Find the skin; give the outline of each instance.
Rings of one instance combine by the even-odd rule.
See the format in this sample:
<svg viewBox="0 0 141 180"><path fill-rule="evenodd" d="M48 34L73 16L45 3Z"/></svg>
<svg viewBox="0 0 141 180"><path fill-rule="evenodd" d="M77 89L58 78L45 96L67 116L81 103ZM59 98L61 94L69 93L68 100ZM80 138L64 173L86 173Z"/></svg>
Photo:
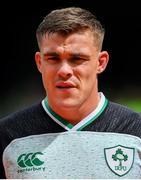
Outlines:
<svg viewBox="0 0 141 180"><path fill-rule="evenodd" d="M50 106L53 110L55 112L68 121L73 124L77 124L79 122L84 118L96 108L99 102L100 98L98 92L98 84L97 75L105 70L108 62L109 57L107 52L105 51L100 52L96 44L93 34L90 30L86 30L83 32L76 32L71 34L67 36L63 36L60 34L56 33L49 35L43 36L40 43L40 52L36 52L35 57L36 62L38 69L41 73L44 87L45 88L49 103Z"/></svg>

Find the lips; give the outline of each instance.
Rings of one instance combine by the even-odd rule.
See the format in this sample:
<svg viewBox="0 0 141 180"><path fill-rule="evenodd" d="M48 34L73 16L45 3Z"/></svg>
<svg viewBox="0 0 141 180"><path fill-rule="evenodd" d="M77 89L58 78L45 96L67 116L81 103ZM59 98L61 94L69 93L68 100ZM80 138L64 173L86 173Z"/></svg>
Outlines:
<svg viewBox="0 0 141 180"><path fill-rule="evenodd" d="M57 88L75 88L77 86L72 82L57 82L56 85Z"/></svg>

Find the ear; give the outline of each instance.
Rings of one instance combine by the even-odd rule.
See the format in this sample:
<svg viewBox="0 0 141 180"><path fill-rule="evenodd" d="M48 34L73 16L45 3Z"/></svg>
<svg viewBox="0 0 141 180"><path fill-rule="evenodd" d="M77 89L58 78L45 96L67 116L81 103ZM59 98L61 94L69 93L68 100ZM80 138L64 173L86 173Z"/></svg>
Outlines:
<svg viewBox="0 0 141 180"><path fill-rule="evenodd" d="M35 55L35 60L37 67L40 73L41 71L41 53L40 52L36 52Z"/></svg>
<svg viewBox="0 0 141 180"><path fill-rule="evenodd" d="M99 74L103 72L105 70L109 60L109 55L107 51L103 51L99 53L99 62L97 70L98 75Z"/></svg>

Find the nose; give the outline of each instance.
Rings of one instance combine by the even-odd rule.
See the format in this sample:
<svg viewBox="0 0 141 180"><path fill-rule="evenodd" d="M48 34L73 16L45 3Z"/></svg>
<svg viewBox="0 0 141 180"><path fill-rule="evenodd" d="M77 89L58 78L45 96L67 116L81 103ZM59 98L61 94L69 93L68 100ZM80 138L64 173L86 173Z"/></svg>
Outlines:
<svg viewBox="0 0 141 180"><path fill-rule="evenodd" d="M57 73L59 77L64 78L62 79L67 79L72 76L73 72L73 70L70 64L66 62L62 62L59 68Z"/></svg>

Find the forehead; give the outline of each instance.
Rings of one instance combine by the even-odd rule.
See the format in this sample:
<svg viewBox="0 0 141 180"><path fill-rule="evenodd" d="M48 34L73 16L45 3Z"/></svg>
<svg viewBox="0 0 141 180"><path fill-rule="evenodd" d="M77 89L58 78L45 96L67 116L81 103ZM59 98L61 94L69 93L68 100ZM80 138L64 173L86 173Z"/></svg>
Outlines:
<svg viewBox="0 0 141 180"><path fill-rule="evenodd" d="M95 48L95 44L93 34L91 31L86 31L82 32L79 32L70 34L66 36L62 36L64 35L58 33L54 33L49 35L47 33L44 37L43 35L40 45L41 51L45 52L52 51L71 51L83 51L87 49L90 49Z"/></svg>

